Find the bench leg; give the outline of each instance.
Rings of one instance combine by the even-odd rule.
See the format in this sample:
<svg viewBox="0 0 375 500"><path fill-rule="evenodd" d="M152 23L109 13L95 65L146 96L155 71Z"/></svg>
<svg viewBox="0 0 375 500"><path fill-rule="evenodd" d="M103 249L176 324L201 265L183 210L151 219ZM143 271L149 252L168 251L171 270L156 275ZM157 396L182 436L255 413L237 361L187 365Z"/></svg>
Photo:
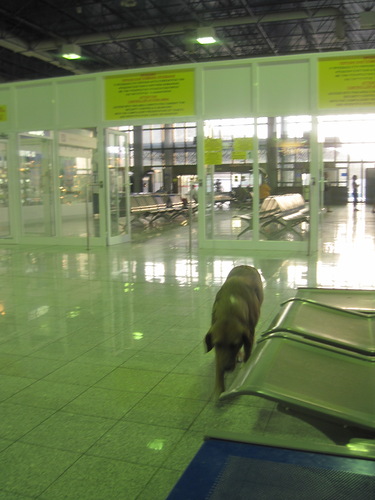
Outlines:
<svg viewBox="0 0 375 500"><path fill-rule="evenodd" d="M253 226L249 225L244 229L237 235L237 239L239 239L242 235L248 231L249 231L253 228L251 227Z"/></svg>
<svg viewBox="0 0 375 500"><path fill-rule="evenodd" d="M303 238L303 234L295 229L295 227L300 225L302 222L306 222L306 218L297 222L294 223L294 224L279 220L279 221L276 222L282 226L279 230L273 232L270 236L277 238L284 234L291 233L295 234L298 238L302 240Z"/></svg>

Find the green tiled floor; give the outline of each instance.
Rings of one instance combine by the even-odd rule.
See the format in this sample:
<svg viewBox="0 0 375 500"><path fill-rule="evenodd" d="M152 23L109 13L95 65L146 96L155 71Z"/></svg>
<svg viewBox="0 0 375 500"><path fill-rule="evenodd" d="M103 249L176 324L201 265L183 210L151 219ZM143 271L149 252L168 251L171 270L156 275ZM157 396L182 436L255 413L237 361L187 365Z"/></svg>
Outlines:
<svg viewBox="0 0 375 500"><path fill-rule="evenodd" d="M247 255L215 255L193 249L192 256L188 251L187 228L176 228L131 244L91 250L52 247L0 246L0 425L0 499L81 500L164 500L201 445L205 434L218 431L241 433L260 438L285 437L291 441L304 440L323 444L347 438L347 432L332 424L327 432L296 416L281 411L275 403L253 396L239 398L226 403L216 403L212 398L214 379L214 354L204 352L203 338L209 327L212 303L218 289L233 265L246 264L257 266L264 276L265 296L258 332L266 328L278 311L281 302L293 296L298 286L350 287L375 289L374 253L375 249L375 216L369 207L362 206L354 221L350 207L339 207L323 217L321 250L316 257Z"/></svg>

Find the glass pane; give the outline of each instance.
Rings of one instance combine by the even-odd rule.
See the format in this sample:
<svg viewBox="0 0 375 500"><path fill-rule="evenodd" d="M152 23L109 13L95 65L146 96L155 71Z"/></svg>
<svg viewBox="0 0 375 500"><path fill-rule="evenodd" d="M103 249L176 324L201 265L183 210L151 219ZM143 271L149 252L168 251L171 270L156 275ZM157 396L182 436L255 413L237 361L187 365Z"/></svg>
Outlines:
<svg viewBox="0 0 375 500"><path fill-rule="evenodd" d="M59 182L61 213L61 235L71 237L99 237L99 186L97 180L97 148L96 129L61 130L58 134L59 143L58 148Z"/></svg>
<svg viewBox="0 0 375 500"><path fill-rule="evenodd" d="M323 146L324 178L324 205L328 209L333 205L345 204L353 201L352 176L357 175L358 191L358 202L372 202L372 183L367 185L368 178L375 167L374 153L375 143L374 136L375 114L357 115L334 115L318 117L318 140Z"/></svg>
<svg viewBox="0 0 375 500"><path fill-rule="evenodd" d="M253 171L253 151L254 119L226 119L205 121L205 157L206 179L206 234L208 239L236 239L246 233L247 238L252 238L252 231L247 231L248 223L247 218L250 214L252 209Z"/></svg>
<svg viewBox="0 0 375 500"><path fill-rule="evenodd" d="M6 237L10 235L9 215L8 192L8 176L7 153L7 141L1 139L0 144L0 237Z"/></svg>
<svg viewBox="0 0 375 500"><path fill-rule="evenodd" d="M128 170L126 164L126 138L125 133L114 131L107 132L107 142L106 153L109 184L111 223L110 232L111 236L117 236L121 234L126 234L129 232L126 217L126 177Z"/></svg>
<svg viewBox="0 0 375 500"><path fill-rule="evenodd" d="M302 240L308 237L308 209L310 178L310 148L311 118L304 116L292 116L290 117L268 117L266 130L264 126L265 118L262 119L261 135L259 135L259 161L260 175L259 198L260 203L259 214L259 237L263 240Z"/></svg>
<svg viewBox="0 0 375 500"><path fill-rule="evenodd" d="M185 141L185 129L183 128L177 128L177 126L174 130L173 138L175 143L177 143L180 145L184 145Z"/></svg>
<svg viewBox="0 0 375 500"><path fill-rule="evenodd" d="M19 164L23 233L32 235L55 236L54 198L52 162L53 142L53 136L51 131L33 131L19 134Z"/></svg>

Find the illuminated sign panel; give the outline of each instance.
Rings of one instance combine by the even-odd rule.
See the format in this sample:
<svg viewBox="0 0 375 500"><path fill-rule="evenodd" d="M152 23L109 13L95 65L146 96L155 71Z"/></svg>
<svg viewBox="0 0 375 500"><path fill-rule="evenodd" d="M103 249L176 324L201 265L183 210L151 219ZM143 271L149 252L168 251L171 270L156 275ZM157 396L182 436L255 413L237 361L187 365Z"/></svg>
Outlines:
<svg viewBox="0 0 375 500"><path fill-rule="evenodd" d="M324 58L319 58L318 103L320 109L333 108L368 107L375 106L375 55L373 56L360 56L346 57Z"/></svg>
<svg viewBox="0 0 375 500"><path fill-rule="evenodd" d="M189 116L195 114L194 75L194 70L180 70L176 71L140 73L112 76L105 78L105 92L106 120L130 119L135 118L147 118L167 116Z"/></svg>

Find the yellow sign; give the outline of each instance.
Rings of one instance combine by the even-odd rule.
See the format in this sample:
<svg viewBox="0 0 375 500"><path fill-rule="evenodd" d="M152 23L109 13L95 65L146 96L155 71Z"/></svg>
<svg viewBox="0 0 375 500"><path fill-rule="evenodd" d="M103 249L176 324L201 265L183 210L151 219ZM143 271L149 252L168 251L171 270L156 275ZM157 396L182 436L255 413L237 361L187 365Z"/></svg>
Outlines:
<svg viewBox="0 0 375 500"><path fill-rule="evenodd" d="M213 152L222 151L222 139L209 138L205 138L204 145L206 153L207 152Z"/></svg>
<svg viewBox="0 0 375 500"><path fill-rule="evenodd" d="M339 57L335 58L319 58L319 108L366 107L375 106L375 56L369 55L367 56Z"/></svg>
<svg viewBox="0 0 375 500"><path fill-rule="evenodd" d="M210 165L217 165L222 164L222 139L205 138L204 144L205 152L205 164Z"/></svg>
<svg viewBox="0 0 375 500"><path fill-rule="evenodd" d="M234 160L246 160L248 153L246 152L238 151L240 152L234 151L233 150L231 157Z"/></svg>
<svg viewBox="0 0 375 500"><path fill-rule="evenodd" d="M249 151L253 149L253 138L243 137L241 138L234 138L234 142L233 147L234 145L234 151L239 152L244 152Z"/></svg>
<svg viewBox="0 0 375 500"><path fill-rule="evenodd" d="M7 106L5 105L0 105L0 122L8 121L7 120Z"/></svg>
<svg viewBox="0 0 375 500"><path fill-rule="evenodd" d="M222 163L222 153L221 151L219 152L205 152L205 164L208 165L221 165Z"/></svg>
<svg viewBox="0 0 375 500"><path fill-rule="evenodd" d="M168 116L189 116L195 114L194 83L194 70L178 70L176 71L139 73L105 77L105 114L106 120L112 120L136 118L146 118Z"/></svg>
<svg viewBox="0 0 375 500"><path fill-rule="evenodd" d="M232 159L244 160L248 159L249 155L249 152L252 151L253 147L253 138L250 138L245 137L241 138L234 138L233 145Z"/></svg>

